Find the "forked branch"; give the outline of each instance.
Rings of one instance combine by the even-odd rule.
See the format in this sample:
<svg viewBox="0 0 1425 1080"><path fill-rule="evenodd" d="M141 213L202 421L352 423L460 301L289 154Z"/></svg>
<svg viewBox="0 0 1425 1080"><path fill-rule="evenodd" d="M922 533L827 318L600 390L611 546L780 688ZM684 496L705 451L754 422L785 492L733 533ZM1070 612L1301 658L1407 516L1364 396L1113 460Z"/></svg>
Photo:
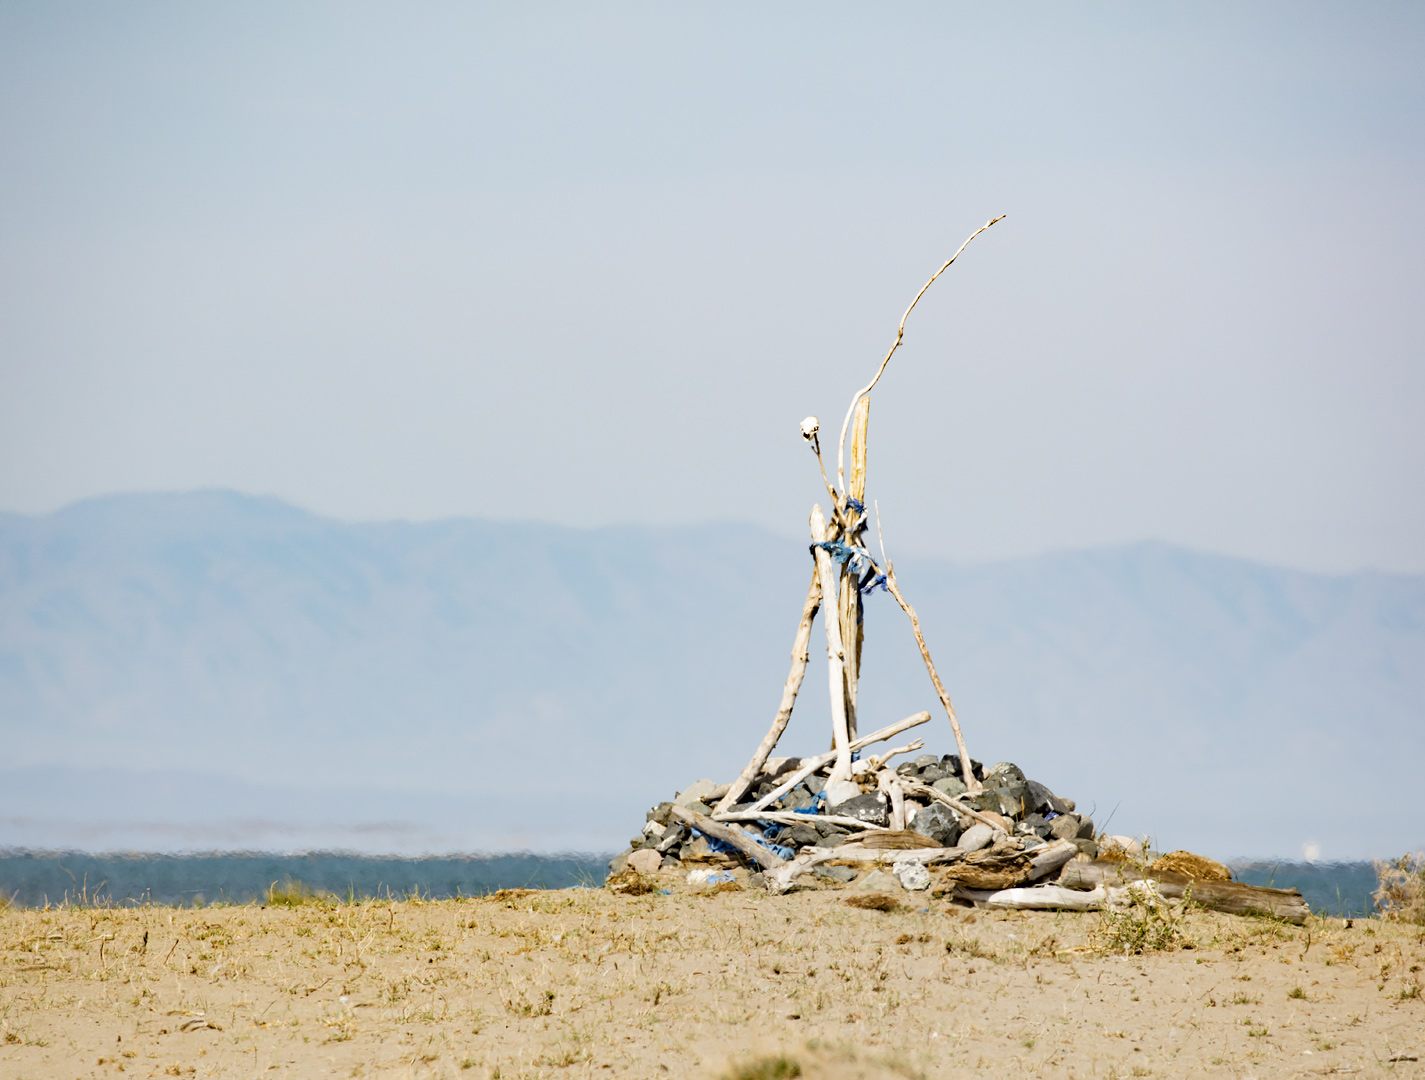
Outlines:
<svg viewBox="0 0 1425 1080"><path fill-rule="evenodd" d="M987 222L968 237L960 247L928 280L909 305L900 321L895 339L870 382L856 393L849 406L840 433L837 464L838 485L844 498L847 491L844 474L844 451L847 432L856 406L860 399L872 390L885 370L892 356L902 343L906 321L921 297L946 269L952 265L973 239L1006 216L1002 214Z"/></svg>

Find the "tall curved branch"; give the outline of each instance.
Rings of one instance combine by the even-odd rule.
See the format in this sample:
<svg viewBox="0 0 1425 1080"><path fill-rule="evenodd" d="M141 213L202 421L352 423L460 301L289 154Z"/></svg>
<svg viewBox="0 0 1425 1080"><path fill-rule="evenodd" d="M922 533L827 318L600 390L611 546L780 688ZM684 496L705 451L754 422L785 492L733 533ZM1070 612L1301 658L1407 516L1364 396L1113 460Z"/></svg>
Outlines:
<svg viewBox="0 0 1425 1080"><path fill-rule="evenodd" d="M973 239L1006 216L1002 214L987 222L968 237L960 247L929 279L909 305L901 319L895 341L885 356L871 381L854 395L848 408L840 433L837 464L838 485L844 499L847 490L844 475L844 453L846 436L853 413L859 400L871 391L879 380L892 356L902 343L906 320L922 296L942 273L952 265Z"/></svg>

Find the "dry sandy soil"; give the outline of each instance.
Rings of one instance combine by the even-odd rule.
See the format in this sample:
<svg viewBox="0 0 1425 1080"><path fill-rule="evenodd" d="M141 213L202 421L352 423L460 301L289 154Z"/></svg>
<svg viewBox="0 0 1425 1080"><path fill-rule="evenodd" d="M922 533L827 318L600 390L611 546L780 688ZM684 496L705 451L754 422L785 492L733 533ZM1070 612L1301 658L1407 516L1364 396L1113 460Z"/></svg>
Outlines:
<svg viewBox="0 0 1425 1080"><path fill-rule="evenodd" d="M826 1077L1047 1076L1051 1077L1381 1075L1424 1078L1425 1001L1420 992L1425 939L1419 927L1313 918L1307 927L1202 912L1185 917L1189 948L1125 957L1101 953L1103 915L979 912L922 894L901 894L902 908L890 913L847 906L852 890L807 890L777 898L749 889L709 893L666 879L660 892L634 897L597 890L536 892L462 901L169 908L0 910L0 1077L117 1076L316 1077L758 1077Z"/></svg>

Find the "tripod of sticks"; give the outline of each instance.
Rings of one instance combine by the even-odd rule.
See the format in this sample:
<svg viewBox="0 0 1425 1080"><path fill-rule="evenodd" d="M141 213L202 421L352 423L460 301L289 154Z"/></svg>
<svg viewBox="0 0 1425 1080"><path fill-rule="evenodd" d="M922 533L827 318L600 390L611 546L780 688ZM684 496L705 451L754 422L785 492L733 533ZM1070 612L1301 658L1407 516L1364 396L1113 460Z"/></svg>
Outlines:
<svg viewBox="0 0 1425 1080"><path fill-rule="evenodd" d="M924 712L858 741L857 694L863 644L862 597L882 586L908 616L927 671L952 727L967 795L980 791L954 708L932 660L916 613L898 586L892 561L887 557L876 506L880 563L866 547L865 538L869 523L865 501L869 397L904 339L906 321L924 294L976 237L1004 218L1001 214L976 230L921 288L901 318L895 339L871 380L854 394L841 427L837 450L836 486L828 478L819 440L819 421L813 416L803 421L800 432L816 456L830 503L829 513L816 503L808 518L814 565L792 651L792 661L776 716L752 758L714 807L715 818L732 820L730 810L757 780L788 724L806 671L814 617L824 608L832 721L832 751L805 761L787 781L748 810L753 813L830 763L826 803L830 806L860 792L852 776L873 769L879 790L891 801L891 829L906 829L904 800L907 794L937 799L970 820L986 821L977 810L922 784L905 780L883 766L894 755L921 749L921 740L853 764L853 752L860 747L930 720ZM849 481L844 466L848 430L852 438Z"/></svg>

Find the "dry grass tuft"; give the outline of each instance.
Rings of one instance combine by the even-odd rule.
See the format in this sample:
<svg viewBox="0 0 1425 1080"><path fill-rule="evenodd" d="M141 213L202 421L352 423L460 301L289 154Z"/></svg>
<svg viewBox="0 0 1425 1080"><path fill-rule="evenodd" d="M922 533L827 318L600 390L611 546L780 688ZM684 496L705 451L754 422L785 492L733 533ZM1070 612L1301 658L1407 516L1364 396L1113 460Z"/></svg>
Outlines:
<svg viewBox="0 0 1425 1080"><path fill-rule="evenodd" d="M1090 935L1091 942L1098 951L1106 955L1136 955L1151 952L1172 951L1193 945L1185 932L1185 920L1190 907L1190 887L1181 902L1174 904L1164 899L1153 889L1129 888L1129 903L1117 908L1107 907L1101 912L1098 924Z"/></svg>
<svg viewBox="0 0 1425 1080"><path fill-rule="evenodd" d="M738 1066L723 1075L722 1080L789 1080L803 1075L803 1069L799 1062L794 1059L781 1055L765 1057Z"/></svg>
<svg viewBox="0 0 1425 1080"><path fill-rule="evenodd" d="M327 894L314 890L299 880L285 879L280 886L274 880L265 894L265 905L271 907L298 907L316 903L323 903L329 899Z"/></svg>
<svg viewBox="0 0 1425 1080"><path fill-rule="evenodd" d="M1391 920L1425 926L1425 851L1404 855L1388 862L1374 861L1379 884L1372 897L1383 917Z"/></svg>
<svg viewBox="0 0 1425 1080"><path fill-rule="evenodd" d="M889 913L899 910L902 906L899 900L888 894L877 893L867 895L853 896L846 898L845 903L851 907L866 910L874 910Z"/></svg>
<svg viewBox="0 0 1425 1080"><path fill-rule="evenodd" d="M655 891L657 887L653 882L633 870L627 870L621 873L610 875L604 885L609 891L619 895L636 896L641 896Z"/></svg>

